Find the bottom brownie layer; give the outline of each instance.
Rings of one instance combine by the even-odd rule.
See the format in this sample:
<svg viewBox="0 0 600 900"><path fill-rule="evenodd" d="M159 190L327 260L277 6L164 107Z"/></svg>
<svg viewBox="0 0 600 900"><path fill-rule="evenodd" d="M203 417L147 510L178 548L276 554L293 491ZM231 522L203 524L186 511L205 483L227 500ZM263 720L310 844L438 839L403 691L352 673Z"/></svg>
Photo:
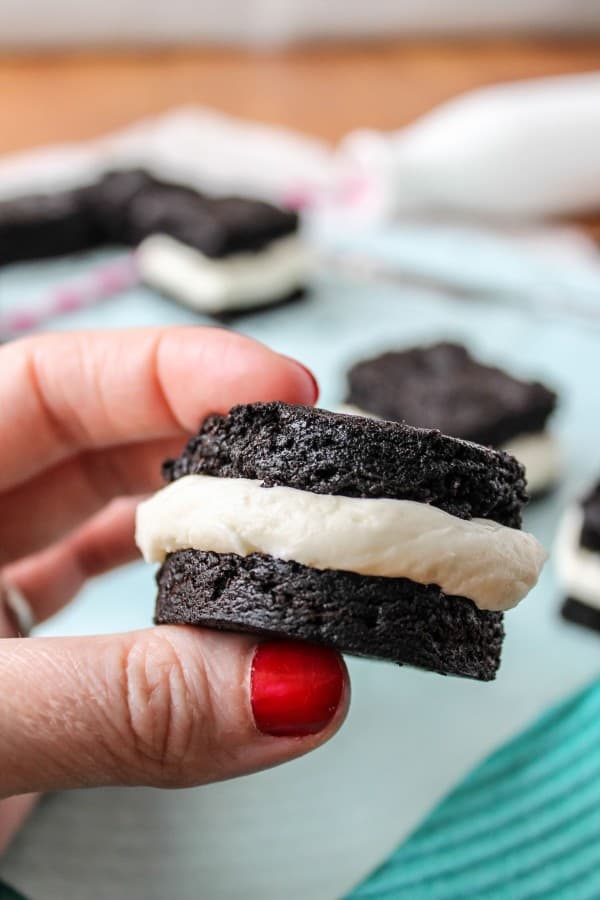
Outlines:
<svg viewBox="0 0 600 900"><path fill-rule="evenodd" d="M291 291L273 299L266 303L258 298L255 303L215 311L197 309L165 290L160 289L154 285L150 285L153 291L168 300L176 303L191 312L203 316L207 316L226 325L246 315L251 316L296 303L307 298L310 294L309 288L305 286L296 288Z"/></svg>
<svg viewBox="0 0 600 900"><path fill-rule="evenodd" d="M468 677L486 681L494 678L499 665L504 631L501 613L481 611L467 598L446 596L436 585L421 585L404 578L368 577L344 571L319 570L256 553L246 557L185 549L169 555L157 575L158 590L155 623L187 624L280 637L296 638L330 645L345 653L384 659L444 674Z"/></svg>
<svg viewBox="0 0 600 900"><path fill-rule="evenodd" d="M596 631L600 632L600 610L590 606L577 599L568 597L562 608L562 614L563 618L569 621Z"/></svg>
<svg viewBox="0 0 600 900"><path fill-rule="evenodd" d="M285 294L266 303L257 300L254 304L229 309L224 311L211 314L213 318L226 324L233 320L240 318L246 315L251 316L264 312L293 304L308 297L310 293L309 289L305 286L296 288L290 292Z"/></svg>

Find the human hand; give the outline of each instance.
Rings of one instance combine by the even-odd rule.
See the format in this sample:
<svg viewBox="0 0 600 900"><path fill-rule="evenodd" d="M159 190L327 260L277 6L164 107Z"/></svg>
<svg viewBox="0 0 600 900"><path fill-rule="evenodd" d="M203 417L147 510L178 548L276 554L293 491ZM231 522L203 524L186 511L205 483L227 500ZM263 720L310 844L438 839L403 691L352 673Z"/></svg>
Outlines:
<svg viewBox="0 0 600 900"><path fill-rule="evenodd" d="M225 411L235 403L274 399L313 404L318 390L304 367L242 336L216 329L183 328L47 335L9 344L0 349L0 562L4 584L19 589L39 622L67 604L87 578L134 558L133 532L135 497L159 487L160 461L176 453L208 412ZM260 642L255 638L178 626L161 626L131 633L97 637L19 639L15 619L6 603L0 622L0 671L0 795L108 784L172 786L196 785L272 766L305 753L329 739L342 722L348 706L349 689L344 664L335 652L300 644Z"/></svg>

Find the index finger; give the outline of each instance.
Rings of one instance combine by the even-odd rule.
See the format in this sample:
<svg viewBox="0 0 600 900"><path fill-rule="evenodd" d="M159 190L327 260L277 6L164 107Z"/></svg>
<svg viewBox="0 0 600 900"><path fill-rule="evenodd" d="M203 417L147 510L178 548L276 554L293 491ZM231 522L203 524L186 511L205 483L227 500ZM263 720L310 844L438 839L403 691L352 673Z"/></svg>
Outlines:
<svg viewBox="0 0 600 900"><path fill-rule="evenodd" d="M63 459L85 450L184 435L193 432L207 413L227 411L233 404L275 399L310 404L316 401L317 385L308 371L301 365L244 336L215 328L187 327L52 334L33 337L5 345L0 350L0 491L18 484Z"/></svg>

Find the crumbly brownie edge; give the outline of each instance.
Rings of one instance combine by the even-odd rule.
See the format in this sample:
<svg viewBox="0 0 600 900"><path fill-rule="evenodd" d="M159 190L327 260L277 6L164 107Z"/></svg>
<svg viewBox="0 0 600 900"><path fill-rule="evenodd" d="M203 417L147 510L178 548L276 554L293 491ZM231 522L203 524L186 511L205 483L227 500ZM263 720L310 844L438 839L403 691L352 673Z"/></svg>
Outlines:
<svg viewBox="0 0 600 900"><path fill-rule="evenodd" d="M325 410L274 402L234 407L229 414L209 416L178 458L166 461L162 471L167 482L191 474L205 474L219 477L259 479L269 486L281 485L308 491L355 497L384 497L429 503L461 518L483 517L517 529L521 524L521 510L527 499L523 467L508 454L445 436L438 432L412 428L403 424L338 414Z"/></svg>
<svg viewBox="0 0 600 900"><path fill-rule="evenodd" d="M493 679L499 666L503 636L503 618L501 613L481 611L467 598L445 596L436 585L421 585L406 579L370 577L334 570L319 570L256 553L246 557L185 549L169 555L157 575L158 592L155 623L187 624L280 637L303 639L332 646L345 653L388 660L448 675L455 675L486 681Z"/></svg>

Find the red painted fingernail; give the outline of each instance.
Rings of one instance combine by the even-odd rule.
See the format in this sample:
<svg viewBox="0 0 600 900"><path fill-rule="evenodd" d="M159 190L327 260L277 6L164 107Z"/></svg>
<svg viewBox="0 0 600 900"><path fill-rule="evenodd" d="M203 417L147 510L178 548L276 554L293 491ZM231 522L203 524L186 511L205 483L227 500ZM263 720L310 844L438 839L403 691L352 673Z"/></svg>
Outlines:
<svg viewBox="0 0 600 900"><path fill-rule="evenodd" d="M344 691L345 671L340 655L329 648L291 641L280 641L259 645L253 659L251 677L251 702L256 726L262 733L276 736L299 737L319 733L332 721Z"/></svg>
<svg viewBox="0 0 600 900"><path fill-rule="evenodd" d="M319 396L320 390L318 382L315 376L309 368L295 358L285 356L284 358L295 365L306 377L309 384L312 397L308 402L312 404L316 403Z"/></svg>

